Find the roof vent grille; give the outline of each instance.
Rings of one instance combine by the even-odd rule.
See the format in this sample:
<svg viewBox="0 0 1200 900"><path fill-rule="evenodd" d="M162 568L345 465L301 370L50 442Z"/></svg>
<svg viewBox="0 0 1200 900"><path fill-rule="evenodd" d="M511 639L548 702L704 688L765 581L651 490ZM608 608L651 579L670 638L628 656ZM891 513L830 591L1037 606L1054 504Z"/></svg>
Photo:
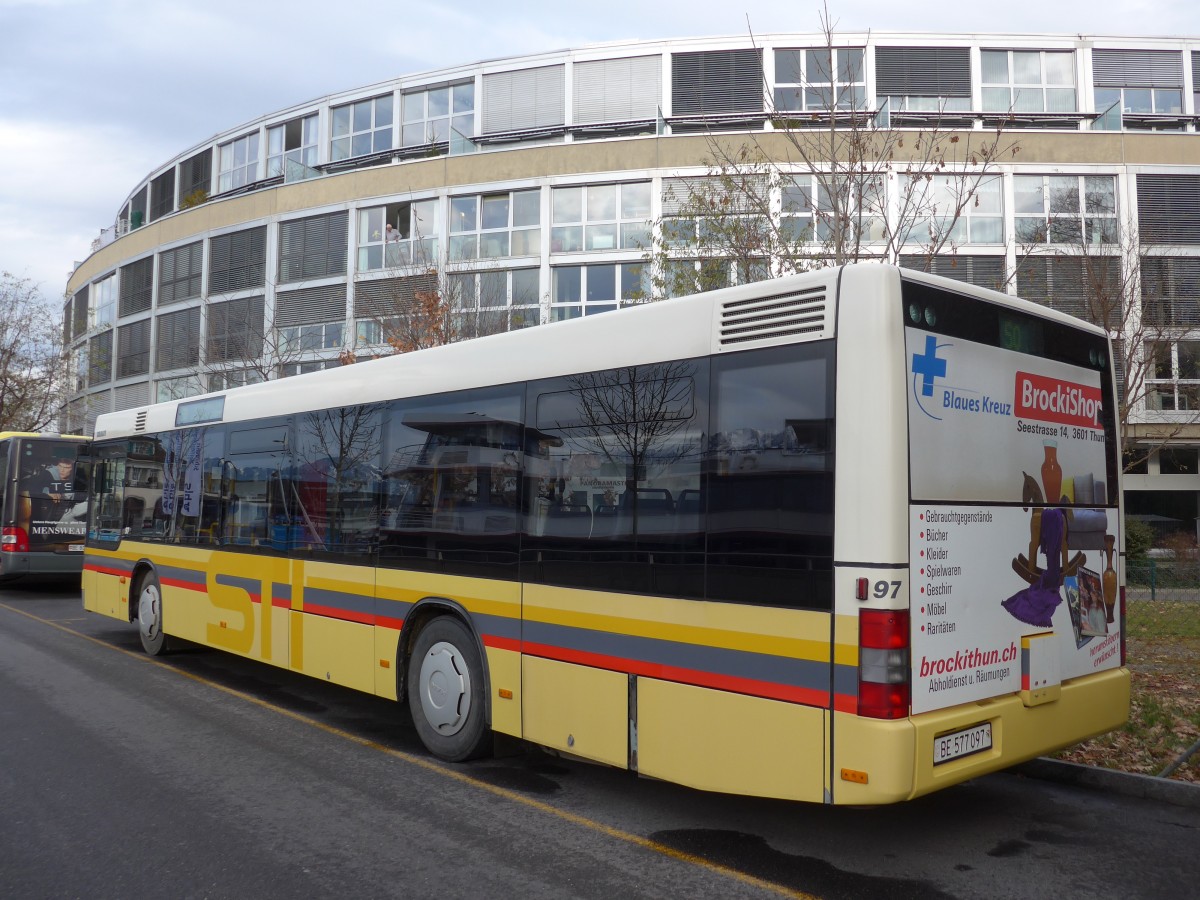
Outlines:
<svg viewBox="0 0 1200 900"><path fill-rule="evenodd" d="M134 432L137 433L144 432L146 428L147 411L143 410L136 414L134 426Z"/></svg>
<svg viewBox="0 0 1200 900"><path fill-rule="evenodd" d="M817 334L826 331L826 287L820 286L802 290L728 302L721 308L720 345L726 346L756 341L779 340L802 334Z"/></svg>

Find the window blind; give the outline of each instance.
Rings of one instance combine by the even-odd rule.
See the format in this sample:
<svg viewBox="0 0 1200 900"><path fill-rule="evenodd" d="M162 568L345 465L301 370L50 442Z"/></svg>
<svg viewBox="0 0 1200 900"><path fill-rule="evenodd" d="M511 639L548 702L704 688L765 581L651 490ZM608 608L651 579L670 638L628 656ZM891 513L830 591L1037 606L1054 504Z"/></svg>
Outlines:
<svg viewBox="0 0 1200 900"><path fill-rule="evenodd" d="M199 359L200 322L200 309L196 307L157 316L155 328L157 333L155 367L157 371L162 371L196 365Z"/></svg>
<svg viewBox="0 0 1200 900"><path fill-rule="evenodd" d="M1138 198L1138 214L1141 242L1146 243L1160 243L1194 245L1200 244L1200 175L1176 175L1138 174L1136 178Z"/></svg>
<svg viewBox="0 0 1200 900"><path fill-rule="evenodd" d="M1115 87L1182 87L1183 81L1182 54L1178 51L1114 50L1097 49L1092 51L1093 75L1094 84L1098 86Z"/></svg>
<svg viewBox="0 0 1200 900"><path fill-rule="evenodd" d="M672 114L678 116L763 111L765 91L761 49L741 49L672 54Z"/></svg>
<svg viewBox="0 0 1200 900"><path fill-rule="evenodd" d="M198 242L162 252L159 258L158 303L160 307L200 296L201 286L203 251L203 242Z"/></svg>
<svg viewBox="0 0 1200 900"><path fill-rule="evenodd" d="M345 274L348 254L348 212L341 212L283 222L280 231L280 282L287 282Z"/></svg>
<svg viewBox="0 0 1200 900"><path fill-rule="evenodd" d="M118 315L122 317L149 310L152 304L153 284L153 256L120 267L120 292L118 308Z"/></svg>
<svg viewBox="0 0 1200 900"><path fill-rule="evenodd" d="M573 65L573 122L581 124L630 121L656 118L661 97L661 56L640 57L583 62Z"/></svg>
<svg viewBox="0 0 1200 900"><path fill-rule="evenodd" d="M552 66L488 74L483 76L482 117L482 132L488 134L561 125L565 123L565 66Z"/></svg>
<svg viewBox="0 0 1200 900"><path fill-rule="evenodd" d="M343 321L346 315L346 285L342 283L277 293L274 324L278 327L283 327L330 322Z"/></svg>
<svg viewBox="0 0 1200 900"><path fill-rule="evenodd" d="M265 286L265 249L266 225L212 238L210 244L209 276L208 291L209 295Z"/></svg>
<svg viewBox="0 0 1200 900"><path fill-rule="evenodd" d="M971 92L970 49L965 47L875 47L876 92L880 96L912 96L969 97Z"/></svg>
<svg viewBox="0 0 1200 900"><path fill-rule="evenodd" d="M119 327L117 334L117 377L122 378L145 374L149 372L149 358L151 319L146 319L141 321Z"/></svg>

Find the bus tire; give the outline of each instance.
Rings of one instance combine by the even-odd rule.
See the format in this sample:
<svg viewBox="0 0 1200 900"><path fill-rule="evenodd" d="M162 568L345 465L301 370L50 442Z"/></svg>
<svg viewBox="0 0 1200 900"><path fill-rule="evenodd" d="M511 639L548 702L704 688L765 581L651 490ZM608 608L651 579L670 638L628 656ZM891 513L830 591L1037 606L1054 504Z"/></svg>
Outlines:
<svg viewBox="0 0 1200 900"><path fill-rule="evenodd" d="M411 717L422 742L431 753L444 761L459 762L482 755L491 733L486 718L483 669L474 636L459 619L449 616L439 616L423 627L416 637L408 664L407 693Z"/></svg>
<svg viewBox="0 0 1200 900"><path fill-rule="evenodd" d="M169 650L167 639L163 630L162 597L161 586L154 571L147 571L137 581L137 618L139 634L144 651L151 656L159 656Z"/></svg>

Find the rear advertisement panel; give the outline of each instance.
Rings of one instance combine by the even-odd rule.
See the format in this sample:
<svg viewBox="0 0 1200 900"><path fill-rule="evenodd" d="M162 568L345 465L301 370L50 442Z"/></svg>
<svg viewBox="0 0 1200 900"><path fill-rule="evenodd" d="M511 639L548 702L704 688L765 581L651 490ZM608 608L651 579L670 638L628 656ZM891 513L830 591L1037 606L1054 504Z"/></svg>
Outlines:
<svg viewBox="0 0 1200 900"><path fill-rule="evenodd" d="M26 531L31 552L64 550L82 553L86 523L86 493L78 483L75 468L79 444L35 439L21 440L18 457L16 524Z"/></svg>
<svg viewBox="0 0 1200 900"><path fill-rule="evenodd" d="M1107 507L1106 454L1099 372L908 327L905 339L912 372L909 394L912 598L912 705L914 714L1007 693L1053 688L1058 682L1120 665L1119 617L1116 613L1118 511Z"/></svg>

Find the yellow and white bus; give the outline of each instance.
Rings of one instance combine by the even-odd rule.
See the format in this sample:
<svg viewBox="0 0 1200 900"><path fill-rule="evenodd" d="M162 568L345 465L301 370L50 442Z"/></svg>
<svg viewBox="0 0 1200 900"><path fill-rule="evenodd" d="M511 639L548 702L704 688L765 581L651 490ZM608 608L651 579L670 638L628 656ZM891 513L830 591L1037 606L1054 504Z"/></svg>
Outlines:
<svg viewBox="0 0 1200 900"><path fill-rule="evenodd" d="M70 435L0 431L0 584L35 576L78 575L82 570L87 495L76 469L77 457L86 447L86 437Z"/></svg>
<svg viewBox="0 0 1200 900"><path fill-rule="evenodd" d="M1117 728L1127 719L1115 386L1109 340L1101 330L1022 300L935 277L874 264L822 270L103 416L97 421L83 594L86 609L135 623L151 655L182 638L404 703L432 754L453 762L488 752L493 733L704 790L838 804L879 804L915 797Z"/></svg>

